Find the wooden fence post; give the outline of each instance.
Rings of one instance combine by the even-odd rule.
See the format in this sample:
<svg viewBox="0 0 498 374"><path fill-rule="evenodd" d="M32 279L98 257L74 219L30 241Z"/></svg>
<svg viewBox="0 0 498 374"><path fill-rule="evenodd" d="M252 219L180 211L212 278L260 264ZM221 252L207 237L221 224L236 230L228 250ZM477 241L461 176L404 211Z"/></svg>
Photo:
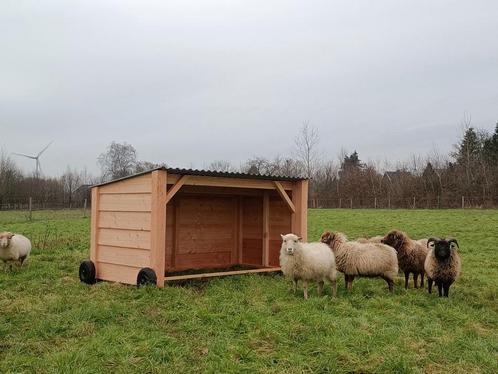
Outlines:
<svg viewBox="0 0 498 374"><path fill-rule="evenodd" d="M389 195L388 198L388 209L391 209L391 200Z"/></svg>
<svg viewBox="0 0 498 374"><path fill-rule="evenodd" d="M463 210L465 207L465 198L463 195L461 198L461 206Z"/></svg>
<svg viewBox="0 0 498 374"><path fill-rule="evenodd" d="M440 195L437 195L437 207L435 208L440 209Z"/></svg>
<svg viewBox="0 0 498 374"><path fill-rule="evenodd" d="M32 197L29 197L29 220L32 221Z"/></svg>
<svg viewBox="0 0 498 374"><path fill-rule="evenodd" d="M339 198L339 209L343 208L342 207L342 198Z"/></svg>
<svg viewBox="0 0 498 374"><path fill-rule="evenodd" d="M350 198L350 208L353 209L353 200L354 199Z"/></svg>
<svg viewBox="0 0 498 374"><path fill-rule="evenodd" d="M84 204L83 208L84 212L83 213L83 217L86 218L87 202L87 198L84 199Z"/></svg>
<svg viewBox="0 0 498 374"><path fill-rule="evenodd" d="M417 208L416 207L416 198L414 195L413 200L413 209Z"/></svg>
<svg viewBox="0 0 498 374"><path fill-rule="evenodd" d="M378 208L377 207L377 197L374 197L374 209Z"/></svg>

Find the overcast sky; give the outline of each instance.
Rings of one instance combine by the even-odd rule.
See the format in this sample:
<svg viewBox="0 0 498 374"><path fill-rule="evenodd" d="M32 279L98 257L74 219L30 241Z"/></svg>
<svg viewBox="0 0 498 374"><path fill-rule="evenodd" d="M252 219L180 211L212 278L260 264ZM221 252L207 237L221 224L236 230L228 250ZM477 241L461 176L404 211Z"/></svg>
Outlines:
<svg viewBox="0 0 498 374"><path fill-rule="evenodd" d="M296 134L303 121L308 121L319 130L324 157L336 159L342 147L349 151L357 149L362 160L408 159L411 154L425 154L436 147L444 153L451 149L462 129L461 122L465 112L471 113L473 126L492 130L498 118L498 1L370 1L235 1L104 1L46 1L1 0L0 6L0 147L6 152L36 153L50 141L55 140L41 160L44 173L59 176L68 165L98 173L96 158L112 140L131 143L137 150L140 159L177 166L202 167L216 159L229 160L236 165L254 155L270 157L289 154ZM16 158L25 171L31 171L35 163Z"/></svg>

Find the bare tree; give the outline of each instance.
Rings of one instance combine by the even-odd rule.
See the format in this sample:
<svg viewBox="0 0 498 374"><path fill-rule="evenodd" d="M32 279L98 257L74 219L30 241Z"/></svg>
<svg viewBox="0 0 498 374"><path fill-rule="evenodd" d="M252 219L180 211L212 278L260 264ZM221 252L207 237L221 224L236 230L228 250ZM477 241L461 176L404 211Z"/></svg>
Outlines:
<svg viewBox="0 0 498 374"><path fill-rule="evenodd" d="M69 207L72 207L73 201L73 197L74 193L77 189L82 183L83 179L82 175L75 170L73 170L68 166L65 172L61 177L61 181L63 185L64 197L64 201L68 201Z"/></svg>
<svg viewBox="0 0 498 374"><path fill-rule="evenodd" d="M133 174L137 161L136 149L131 145L126 143L120 144L121 143L112 142L108 147L106 152L99 155L98 162L102 171L102 177L104 180L121 178Z"/></svg>
<svg viewBox="0 0 498 374"><path fill-rule="evenodd" d="M235 171L235 169L229 161L223 160L215 160L209 164L207 168L210 170L214 171L225 172L230 172Z"/></svg>
<svg viewBox="0 0 498 374"><path fill-rule="evenodd" d="M302 126L298 135L295 139L295 149L298 160L303 163L304 168L306 177L310 178L313 176L316 166L316 165L319 160L319 154L317 148L319 141L319 137L318 130L310 125L309 121L305 121Z"/></svg>
<svg viewBox="0 0 498 374"><path fill-rule="evenodd" d="M154 163L147 161L137 161L135 165L135 173L140 173L154 169L165 165L162 165Z"/></svg>

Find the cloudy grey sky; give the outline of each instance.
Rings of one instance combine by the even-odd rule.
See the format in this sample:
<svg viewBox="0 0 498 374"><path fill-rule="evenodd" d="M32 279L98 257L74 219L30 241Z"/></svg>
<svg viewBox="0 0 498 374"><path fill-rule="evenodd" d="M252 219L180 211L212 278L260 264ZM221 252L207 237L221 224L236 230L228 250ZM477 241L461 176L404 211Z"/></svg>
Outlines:
<svg viewBox="0 0 498 374"><path fill-rule="evenodd" d="M55 141L41 162L46 174L59 175L69 165L98 173L96 158L112 140L135 145L140 159L180 166L202 167L215 158L230 160L236 165L255 154L270 157L288 154L301 123L306 120L319 129L324 157L336 158L342 147L350 151L357 149L363 160L407 159L413 154L424 154L436 147L446 153L459 135L464 112L471 113L473 125L491 130L498 119L498 1L398 1L292 1L288 0L162 1L46 1L1 0L0 6L0 146L7 152L35 153L51 140ZM32 170L32 163L17 159L26 171Z"/></svg>

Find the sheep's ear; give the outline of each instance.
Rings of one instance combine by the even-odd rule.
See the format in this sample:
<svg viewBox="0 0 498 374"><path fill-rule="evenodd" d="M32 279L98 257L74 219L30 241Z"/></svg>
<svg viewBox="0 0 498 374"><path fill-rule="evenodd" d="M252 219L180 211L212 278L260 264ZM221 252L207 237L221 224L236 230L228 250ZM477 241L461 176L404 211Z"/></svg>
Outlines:
<svg viewBox="0 0 498 374"><path fill-rule="evenodd" d="M282 240L284 240L284 235L282 234L280 234Z"/></svg>
<svg viewBox="0 0 498 374"><path fill-rule="evenodd" d="M436 238L435 238L432 237L428 239L427 246L429 248L434 248L435 246L435 242L439 240Z"/></svg>
<svg viewBox="0 0 498 374"><path fill-rule="evenodd" d="M447 240L449 241L447 242L451 244L450 245L451 249L459 249L459 246L457 240L452 238L452 239Z"/></svg>
<svg viewBox="0 0 498 374"><path fill-rule="evenodd" d="M8 240L9 239L13 239L11 238L16 234L12 233L9 232L7 235Z"/></svg>
<svg viewBox="0 0 498 374"><path fill-rule="evenodd" d="M298 237L298 240L301 241L302 239L302 237Z"/></svg>

